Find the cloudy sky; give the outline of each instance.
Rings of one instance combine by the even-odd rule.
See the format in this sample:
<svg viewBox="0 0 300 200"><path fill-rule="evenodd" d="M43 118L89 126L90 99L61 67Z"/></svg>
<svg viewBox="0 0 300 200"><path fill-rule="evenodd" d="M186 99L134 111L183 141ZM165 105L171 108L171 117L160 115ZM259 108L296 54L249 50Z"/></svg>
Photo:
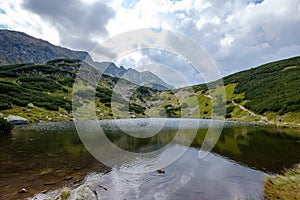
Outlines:
<svg viewBox="0 0 300 200"><path fill-rule="evenodd" d="M173 0L114 0L110 1L86 0L0 0L0 28L21 31L41 39L47 40L54 44L77 50L91 51L106 40L124 32L142 28L150 28L154 30L169 29L185 34L196 42L204 49L214 62L222 75L226 75L271 61L295 56L300 54L300 0ZM189 84L195 84L201 81L201 77L197 77L186 61L179 56L157 50L142 50L133 52L120 58L117 63L127 68L131 67L140 70L149 70L157 74L166 81L177 86L183 86Z"/></svg>

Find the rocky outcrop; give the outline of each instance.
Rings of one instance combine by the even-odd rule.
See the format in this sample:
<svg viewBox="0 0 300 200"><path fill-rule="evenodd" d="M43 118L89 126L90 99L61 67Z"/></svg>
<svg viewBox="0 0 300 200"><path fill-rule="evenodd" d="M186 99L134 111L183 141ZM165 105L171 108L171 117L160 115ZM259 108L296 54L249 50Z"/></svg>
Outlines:
<svg viewBox="0 0 300 200"><path fill-rule="evenodd" d="M24 33L15 31L5 30L0 30L0 64L12 64L33 62L34 63L43 63L47 61L59 58L67 58L83 60L86 59L91 59L89 54L87 52L79 51L75 51L61 47L53 45L46 41L32 37Z"/></svg>
<svg viewBox="0 0 300 200"><path fill-rule="evenodd" d="M9 122L10 122L15 125L20 125L29 124L29 121L25 118L19 116L9 115L7 118Z"/></svg>
<svg viewBox="0 0 300 200"><path fill-rule="evenodd" d="M170 85L166 83L160 78L156 75L149 71L146 71L140 72L132 68L126 69L122 66L118 67L114 63L110 62L92 62L94 63L90 63L97 68L100 71L110 76L117 77L130 81L130 82L141 86L145 86L158 90L163 90L174 89L174 86Z"/></svg>

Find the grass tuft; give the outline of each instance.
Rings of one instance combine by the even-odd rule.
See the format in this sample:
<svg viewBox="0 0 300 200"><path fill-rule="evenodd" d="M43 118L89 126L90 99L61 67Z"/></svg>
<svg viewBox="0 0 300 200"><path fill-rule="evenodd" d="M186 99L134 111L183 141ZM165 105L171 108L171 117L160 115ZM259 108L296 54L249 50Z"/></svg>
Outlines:
<svg viewBox="0 0 300 200"><path fill-rule="evenodd" d="M65 187L61 189L61 193L60 197L61 195L61 200L68 200L70 196L71 190L69 188Z"/></svg>
<svg viewBox="0 0 300 200"><path fill-rule="evenodd" d="M273 177L268 177L265 182L264 185L264 191L265 199L268 200L278 199L279 200L299 200L300 198L300 164L298 164L293 168L291 169L286 171L283 175L277 175Z"/></svg>

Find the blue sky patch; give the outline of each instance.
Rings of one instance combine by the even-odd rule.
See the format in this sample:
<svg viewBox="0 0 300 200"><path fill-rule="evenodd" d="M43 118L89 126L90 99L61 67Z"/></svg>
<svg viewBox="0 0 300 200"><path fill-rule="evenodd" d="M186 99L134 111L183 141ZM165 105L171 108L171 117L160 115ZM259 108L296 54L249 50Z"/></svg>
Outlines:
<svg viewBox="0 0 300 200"><path fill-rule="evenodd" d="M133 7L137 4L139 0L124 0L122 4L122 8L123 7L127 9L130 9L135 8Z"/></svg>
<svg viewBox="0 0 300 200"><path fill-rule="evenodd" d="M0 24L0 29L9 29L9 27L8 26L4 24Z"/></svg>
<svg viewBox="0 0 300 200"><path fill-rule="evenodd" d="M176 3L178 1L178 2L183 0L169 0L174 3Z"/></svg>
<svg viewBox="0 0 300 200"><path fill-rule="evenodd" d="M0 8L0 14L2 14L6 15L6 11Z"/></svg>
<svg viewBox="0 0 300 200"><path fill-rule="evenodd" d="M248 0L248 4L249 3L259 4L263 2L265 0Z"/></svg>
<svg viewBox="0 0 300 200"><path fill-rule="evenodd" d="M14 10L14 5L15 4L11 3L9 5L12 10Z"/></svg>

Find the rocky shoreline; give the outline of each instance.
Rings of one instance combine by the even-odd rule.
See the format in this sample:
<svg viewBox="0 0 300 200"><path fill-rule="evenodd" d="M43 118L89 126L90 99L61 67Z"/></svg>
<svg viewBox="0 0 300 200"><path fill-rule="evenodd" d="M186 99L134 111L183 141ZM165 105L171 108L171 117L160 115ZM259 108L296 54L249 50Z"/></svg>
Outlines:
<svg viewBox="0 0 300 200"><path fill-rule="evenodd" d="M96 200L98 199L98 195L94 184L90 182L91 183L87 183L75 184L68 187L63 187L59 189L52 191L48 192L44 192L37 194L32 197L28 198L25 199L28 200L46 200L44 199L51 200Z"/></svg>

